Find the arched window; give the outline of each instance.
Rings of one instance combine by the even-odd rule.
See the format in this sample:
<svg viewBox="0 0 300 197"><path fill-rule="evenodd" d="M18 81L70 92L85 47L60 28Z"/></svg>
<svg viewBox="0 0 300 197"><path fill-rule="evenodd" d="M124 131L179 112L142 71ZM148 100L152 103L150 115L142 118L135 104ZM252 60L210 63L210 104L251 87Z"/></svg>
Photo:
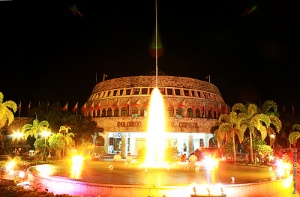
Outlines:
<svg viewBox="0 0 300 197"><path fill-rule="evenodd" d="M187 113L187 117L193 117L193 112L191 108L188 108Z"/></svg>
<svg viewBox="0 0 300 197"><path fill-rule="evenodd" d="M96 116L99 117L101 116L101 110L99 109L97 110L96 111Z"/></svg>
<svg viewBox="0 0 300 197"><path fill-rule="evenodd" d="M177 108L176 111L176 117L182 117L182 108Z"/></svg>
<svg viewBox="0 0 300 197"><path fill-rule="evenodd" d="M124 117L128 116L128 107L123 107L121 110L121 116Z"/></svg>
<svg viewBox="0 0 300 197"><path fill-rule="evenodd" d="M147 108L143 107L141 110L141 114L140 114L142 117L146 117L147 115Z"/></svg>
<svg viewBox="0 0 300 197"><path fill-rule="evenodd" d="M115 108L114 111L114 117L119 117L119 108Z"/></svg>
<svg viewBox="0 0 300 197"><path fill-rule="evenodd" d="M208 118L212 118L212 111L210 109L208 112Z"/></svg>
<svg viewBox="0 0 300 197"><path fill-rule="evenodd" d="M102 112L101 116L104 117L106 117L106 109L103 109Z"/></svg>
<svg viewBox="0 0 300 197"><path fill-rule="evenodd" d="M133 107L132 110L132 117L138 117L139 116L138 113L138 108L137 107Z"/></svg>
<svg viewBox="0 0 300 197"><path fill-rule="evenodd" d="M174 107L169 107L168 109L168 113L169 117L173 117L174 115Z"/></svg>
<svg viewBox="0 0 300 197"><path fill-rule="evenodd" d="M110 108L108 108L107 113L107 117L112 117L112 109Z"/></svg>
<svg viewBox="0 0 300 197"><path fill-rule="evenodd" d="M200 118L200 110L198 109L196 109L196 118Z"/></svg>
<svg viewBox="0 0 300 197"><path fill-rule="evenodd" d="M99 146L104 146L105 142L104 144L105 141L103 137L102 136L98 136L96 139L96 145Z"/></svg>

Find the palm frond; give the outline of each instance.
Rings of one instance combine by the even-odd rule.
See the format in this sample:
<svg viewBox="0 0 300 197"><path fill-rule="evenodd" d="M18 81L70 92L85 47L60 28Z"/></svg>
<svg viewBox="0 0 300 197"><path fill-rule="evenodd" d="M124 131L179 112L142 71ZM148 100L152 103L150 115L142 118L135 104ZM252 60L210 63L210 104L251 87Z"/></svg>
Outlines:
<svg viewBox="0 0 300 197"><path fill-rule="evenodd" d="M292 130L295 131L300 131L300 125L299 124L295 124L292 126Z"/></svg>
<svg viewBox="0 0 300 197"><path fill-rule="evenodd" d="M236 103L232 108L232 111L236 112L239 111L243 113L246 113L247 110L244 104L240 103Z"/></svg>
<svg viewBox="0 0 300 197"><path fill-rule="evenodd" d="M248 117L251 117L255 115L256 113L257 115L258 109L257 105L253 104L249 104L248 109L248 113L247 111Z"/></svg>
<svg viewBox="0 0 300 197"><path fill-rule="evenodd" d="M273 107L273 111L276 112L278 111L278 108L276 103L272 100L268 100L264 102L261 109L262 109L262 113L266 114L270 112L270 108L271 110Z"/></svg>
<svg viewBox="0 0 300 197"><path fill-rule="evenodd" d="M292 143L295 147L295 145L297 141L300 136L300 132L291 132L289 135L288 139L291 145Z"/></svg>

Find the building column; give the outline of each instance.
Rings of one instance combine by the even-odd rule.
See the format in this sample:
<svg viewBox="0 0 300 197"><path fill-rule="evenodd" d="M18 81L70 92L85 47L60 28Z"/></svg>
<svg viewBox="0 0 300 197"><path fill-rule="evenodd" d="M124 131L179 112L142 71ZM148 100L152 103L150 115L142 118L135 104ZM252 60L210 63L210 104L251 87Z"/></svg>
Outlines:
<svg viewBox="0 0 300 197"><path fill-rule="evenodd" d="M187 117L187 108L185 107L180 108L182 109L182 117Z"/></svg>
<svg viewBox="0 0 300 197"><path fill-rule="evenodd" d="M193 138L193 134L189 134L188 137L188 144L187 157L190 153L194 152Z"/></svg>
<svg viewBox="0 0 300 197"><path fill-rule="evenodd" d="M121 143L122 141L121 148L121 156L122 158L126 158L127 152L127 148L126 150L127 145L126 134L125 133L121 133Z"/></svg>

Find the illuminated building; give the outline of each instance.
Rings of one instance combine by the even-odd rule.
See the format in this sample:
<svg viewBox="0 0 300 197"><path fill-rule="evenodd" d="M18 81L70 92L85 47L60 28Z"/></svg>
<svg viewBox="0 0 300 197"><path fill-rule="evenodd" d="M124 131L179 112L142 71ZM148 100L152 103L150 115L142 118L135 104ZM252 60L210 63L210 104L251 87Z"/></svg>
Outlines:
<svg viewBox="0 0 300 197"><path fill-rule="evenodd" d="M146 140L145 133L147 129L147 114L151 92L156 85L156 76L133 76L104 80L96 85L86 103L86 107L82 112L84 116L91 115L99 127L103 128L104 132L96 139L98 145L104 146L108 153L114 153L117 151L121 151L123 158L129 152L132 154L137 154L139 150L145 146ZM168 76L158 76L157 85L164 98L165 104L168 145L172 147L177 147L178 152L184 152L188 154L192 152L199 147L206 147L213 146L211 130L221 113L229 113L229 108L224 101L218 88L213 84L209 82L186 77Z"/></svg>

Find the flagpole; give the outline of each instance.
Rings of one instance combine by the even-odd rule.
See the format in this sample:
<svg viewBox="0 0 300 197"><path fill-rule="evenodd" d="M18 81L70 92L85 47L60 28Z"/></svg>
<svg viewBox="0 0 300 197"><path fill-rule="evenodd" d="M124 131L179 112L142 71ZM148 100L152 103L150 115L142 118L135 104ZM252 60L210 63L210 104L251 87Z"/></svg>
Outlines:
<svg viewBox="0 0 300 197"><path fill-rule="evenodd" d="M96 85L97 83L97 68L96 70Z"/></svg>
<svg viewBox="0 0 300 197"><path fill-rule="evenodd" d="M20 101L19 105L18 109L19 107L19 116L20 118L21 108L21 101Z"/></svg>
<svg viewBox="0 0 300 197"><path fill-rule="evenodd" d="M155 48L156 51L155 52L156 56L155 54L156 58L156 87L158 87L158 54L157 50L158 40L157 36L158 38L158 32L157 32L158 30L157 25L158 27L157 22L157 18L158 16L157 11L158 13L157 8L157 0L155 0L156 15L155 30L156 47Z"/></svg>
<svg viewBox="0 0 300 197"><path fill-rule="evenodd" d="M206 79L207 77L209 84L210 82L210 75L206 76Z"/></svg>

